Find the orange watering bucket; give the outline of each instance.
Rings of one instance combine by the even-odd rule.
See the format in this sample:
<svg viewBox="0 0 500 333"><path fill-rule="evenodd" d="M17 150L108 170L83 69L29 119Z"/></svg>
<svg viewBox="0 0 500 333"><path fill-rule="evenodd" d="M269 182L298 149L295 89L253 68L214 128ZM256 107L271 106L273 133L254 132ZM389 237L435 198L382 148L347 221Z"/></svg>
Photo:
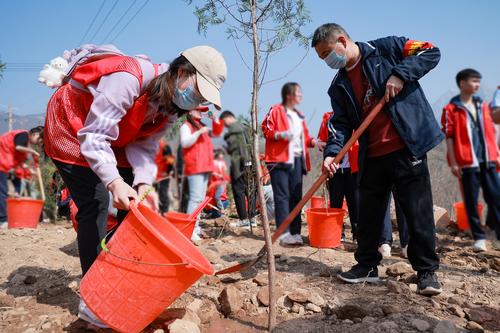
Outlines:
<svg viewBox="0 0 500 333"><path fill-rule="evenodd" d="M210 263L194 245L180 231L154 211L141 204L131 203L131 210L114 234L108 244L101 242L103 249L94 263L81 281L80 289L81 295L90 310L102 321L115 330L129 333L140 332L158 316L204 274L213 275L214 271Z"/></svg>
<svg viewBox="0 0 500 333"><path fill-rule="evenodd" d="M322 196L312 196L310 200L310 208L324 208L326 207L325 200Z"/></svg>
<svg viewBox="0 0 500 333"><path fill-rule="evenodd" d="M310 246L318 248L335 248L340 246L344 214L346 212L342 209L332 208L310 208L305 211L306 215L306 219L308 226Z"/></svg>
<svg viewBox="0 0 500 333"><path fill-rule="evenodd" d="M178 212L170 211L166 213L165 212L164 217L173 225L183 234L189 239L190 239L193 233L195 226L196 222L196 218L190 218L189 214L182 213Z"/></svg>
<svg viewBox="0 0 500 333"><path fill-rule="evenodd" d="M212 122L212 134L217 137L221 135L224 129L224 123L221 121L217 119L213 119Z"/></svg>
<svg viewBox="0 0 500 333"><path fill-rule="evenodd" d="M465 206L463 202L457 202L453 204L453 205L455 212L456 217L456 221L458 229L464 231L469 229L470 228L466 211ZM477 207L479 216L481 219L482 215L484 206L480 203L478 203L478 207Z"/></svg>
<svg viewBox="0 0 500 333"><path fill-rule="evenodd" d="M8 227L9 229L26 228L37 228L43 208L44 204L44 200L39 200L28 198L7 198L7 211Z"/></svg>

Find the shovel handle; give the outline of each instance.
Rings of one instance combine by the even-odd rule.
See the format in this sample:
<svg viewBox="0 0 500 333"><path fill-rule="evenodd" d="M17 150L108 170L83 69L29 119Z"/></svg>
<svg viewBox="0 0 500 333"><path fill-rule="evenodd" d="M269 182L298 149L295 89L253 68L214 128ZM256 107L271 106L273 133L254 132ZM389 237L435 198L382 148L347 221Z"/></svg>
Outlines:
<svg viewBox="0 0 500 333"><path fill-rule="evenodd" d="M36 168L36 172L38 180L40 191L41 198L44 202L46 200L45 191L42 177L40 168L38 165Z"/></svg>

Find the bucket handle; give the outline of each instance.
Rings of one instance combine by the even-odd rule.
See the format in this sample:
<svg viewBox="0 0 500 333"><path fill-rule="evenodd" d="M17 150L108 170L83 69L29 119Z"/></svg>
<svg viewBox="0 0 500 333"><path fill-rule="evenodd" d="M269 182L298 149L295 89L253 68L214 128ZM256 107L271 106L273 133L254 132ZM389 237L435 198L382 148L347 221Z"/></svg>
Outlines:
<svg viewBox="0 0 500 333"><path fill-rule="evenodd" d="M102 249L105 253L109 254L112 256L121 260L133 263L142 265L157 266L169 267L174 266L189 266L189 263L185 262L167 264L146 262L136 260L123 257L111 252L109 248L108 248L106 244L106 240L107 236L112 232L109 232L106 236L106 237L102 239L100 244Z"/></svg>

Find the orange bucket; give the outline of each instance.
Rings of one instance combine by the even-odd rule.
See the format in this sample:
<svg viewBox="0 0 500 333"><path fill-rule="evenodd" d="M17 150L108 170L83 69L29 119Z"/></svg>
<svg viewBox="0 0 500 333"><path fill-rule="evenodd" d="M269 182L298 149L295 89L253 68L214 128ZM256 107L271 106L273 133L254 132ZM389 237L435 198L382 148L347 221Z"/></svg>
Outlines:
<svg viewBox="0 0 500 333"><path fill-rule="evenodd" d="M39 200L28 198L7 198L7 211L8 227L9 229L26 228L37 228L43 208L44 204L44 200Z"/></svg>
<svg viewBox="0 0 500 333"><path fill-rule="evenodd" d="M196 218L194 219L189 219L189 214L182 213L178 212L170 211L164 214L163 216L180 231L190 240L195 227L196 222Z"/></svg>
<svg viewBox="0 0 500 333"><path fill-rule="evenodd" d="M310 200L310 208L324 208L326 207L325 203L325 199L321 196L312 196Z"/></svg>
<svg viewBox="0 0 500 333"><path fill-rule="evenodd" d="M204 274L213 275L214 270L210 263L194 245L180 231L154 211L143 205L132 203L130 211L116 231L107 245L102 241L103 250L81 281L80 289L81 295L89 309L102 321L115 330L129 333L140 332L158 316Z"/></svg>
<svg viewBox="0 0 500 333"><path fill-rule="evenodd" d="M224 129L224 123L221 121L217 119L213 119L212 122L212 134L217 137L221 135Z"/></svg>
<svg viewBox="0 0 500 333"><path fill-rule="evenodd" d="M469 229L470 228L466 211L465 206L463 202L457 202L453 204L453 205L455 212L456 217L456 221L458 229L464 231ZM477 206L479 217L481 218L483 213L483 209L484 207L482 203L478 203L478 208Z"/></svg>
<svg viewBox="0 0 500 333"><path fill-rule="evenodd" d="M343 222L345 212L343 209L331 208L310 208L305 211L306 215L306 219L308 226L310 246L318 248L335 248L340 246Z"/></svg>

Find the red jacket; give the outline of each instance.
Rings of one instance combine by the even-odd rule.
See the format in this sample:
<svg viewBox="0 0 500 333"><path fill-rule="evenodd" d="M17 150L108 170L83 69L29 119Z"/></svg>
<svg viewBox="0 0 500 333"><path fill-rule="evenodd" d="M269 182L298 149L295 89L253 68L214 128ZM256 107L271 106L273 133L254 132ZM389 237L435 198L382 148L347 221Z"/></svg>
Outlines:
<svg viewBox="0 0 500 333"><path fill-rule="evenodd" d="M23 164L27 158L27 153L17 151L15 146L14 139L16 135L21 133L28 132L25 130L15 130L6 133L0 136L0 171L6 173L10 172L14 168Z"/></svg>
<svg viewBox="0 0 500 333"><path fill-rule="evenodd" d="M348 156L351 172L351 173L355 173L359 171L358 161L359 149L359 144L357 140L348 152ZM323 116L322 122L318 134L318 139L327 143L329 134L328 131L328 124L330 119L334 112L326 112Z"/></svg>
<svg viewBox="0 0 500 333"><path fill-rule="evenodd" d="M477 157L474 149L472 137L472 120L464 107L462 107L455 97L443 110L441 122L443 126L442 129L447 138L452 138L454 142L453 147L454 153L458 166L461 168L478 167ZM486 160L490 162L496 162L498 157L498 150L495 139L495 130L488 105L475 97L474 101L478 107L477 115L480 121L484 142L485 146Z"/></svg>
<svg viewBox="0 0 500 333"><path fill-rule="evenodd" d="M184 162L184 175L188 176L201 173L212 172L213 170L213 146L212 141L208 133L204 133L198 137L198 140L190 147L182 149L183 156ZM195 130L194 128L187 120L185 123L190 129L192 134Z"/></svg>
<svg viewBox="0 0 500 333"><path fill-rule="evenodd" d="M275 133L289 130L290 128L289 120L284 107L282 104L277 104L272 107L266 115L262 124L262 130L266 140L265 145L265 163L285 163L289 161L289 141L283 140L275 140ZM305 159L307 172L310 170L310 159L307 147L314 147L313 140L310 136L302 113L298 112L302 119L303 129L303 144L304 142L303 152Z"/></svg>
<svg viewBox="0 0 500 333"><path fill-rule="evenodd" d="M66 83L54 93L48 103L45 127L44 144L47 155L52 158L67 163L89 167L87 162L80 151L80 144L77 137L77 132L83 127L93 101L93 96L88 92L73 87L70 83ZM148 107L148 94L144 92L141 96L137 97L133 105L119 123L119 137L111 143L119 167L129 167L125 154L125 146L134 141L146 137L163 128L169 117L160 114L153 124L144 125L144 121ZM103 58L90 59L87 63L78 66L71 74L71 79L79 83L84 87L99 81L102 76L117 72L126 72L135 76L139 81L141 88L143 83L143 73L137 60L131 57L114 55ZM154 64L156 72L158 67Z"/></svg>

